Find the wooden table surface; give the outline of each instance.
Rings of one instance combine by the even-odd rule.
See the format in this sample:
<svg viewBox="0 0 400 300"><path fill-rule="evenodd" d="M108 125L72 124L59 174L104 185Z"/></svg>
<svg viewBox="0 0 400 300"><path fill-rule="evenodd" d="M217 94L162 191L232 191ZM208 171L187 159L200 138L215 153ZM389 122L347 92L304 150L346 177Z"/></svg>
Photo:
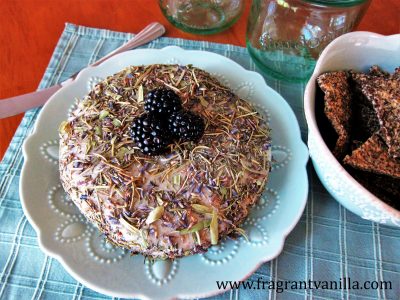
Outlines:
<svg viewBox="0 0 400 300"><path fill-rule="evenodd" d="M246 24L251 1L245 0L246 5L245 10L240 19L233 27L223 33L207 36L194 35L181 32L168 23L161 13L156 0L0 0L0 99L34 91L39 83L66 22L87 26L135 33L141 30L144 26L153 21L161 22L167 29L166 36L198 40L203 40L245 46L245 38ZM400 32L400 0L373 0L371 5L357 29L375 32L388 35ZM0 120L0 158L2 158L23 115L12 117Z"/></svg>

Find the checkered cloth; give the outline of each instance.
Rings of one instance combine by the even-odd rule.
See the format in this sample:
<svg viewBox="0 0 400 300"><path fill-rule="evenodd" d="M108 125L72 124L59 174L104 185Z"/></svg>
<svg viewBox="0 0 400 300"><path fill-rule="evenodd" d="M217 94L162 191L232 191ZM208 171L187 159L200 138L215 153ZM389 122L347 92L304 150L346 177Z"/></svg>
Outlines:
<svg viewBox="0 0 400 300"><path fill-rule="evenodd" d="M335 290L287 290L282 293L272 290L249 290L241 289L227 292L213 298L221 299L400 299L400 230L383 226L363 220L342 207L327 193L310 166L309 170L310 190L308 204L299 223L288 237L281 255L272 261L261 266L249 280L314 280L339 280L346 277L360 282L369 281L392 281L392 290L355 290L346 288ZM20 172L23 162L21 147L25 137L30 133L40 109L35 109L26 113L0 166L0 268L1 274L0 299L69 299L74 298L91 299L108 299L108 297L95 292L76 281L66 272L57 260L44 255L38 246L35 232L28 222L22 211L18 191ZM128 34L95 29L67 24L55 50L39 88L47 87L64 80L77 71L111 51L133 36ZM227 45L167 38L161 38L145 46L151 48L160 48L170 45L175 45L188 49L199 49L215 52L230 58L248 69L256 70L245 48ZM267 83L289 101L297 116L302 127L303 137L306 131L302 107L302 97L305 85L291 85L267 78Z"/></svg>

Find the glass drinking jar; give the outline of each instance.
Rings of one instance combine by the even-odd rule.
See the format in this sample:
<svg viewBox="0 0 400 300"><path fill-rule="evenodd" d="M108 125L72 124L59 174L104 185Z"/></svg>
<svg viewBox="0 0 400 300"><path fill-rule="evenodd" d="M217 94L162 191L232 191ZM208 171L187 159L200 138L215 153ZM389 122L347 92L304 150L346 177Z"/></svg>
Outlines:
<svg viewBox="0 0 400 300"><path fill-rule="evenodd" d="M294 82L301 82L307 80L312 73L317 59L324 48L335 38L352 30L359 22L369 5L370 0L253 0L247 28L247 48L255 64L264 72L276 78Z"/></svg>
<svg viewBox="0 0 400 300"><path fill-rule="evenodd" d="M170 22L179 29L192 33L201 34L213 34L224 30L228 28L238 20L243 9L243 0L159 0L159 5L163 13Z"/></svg>

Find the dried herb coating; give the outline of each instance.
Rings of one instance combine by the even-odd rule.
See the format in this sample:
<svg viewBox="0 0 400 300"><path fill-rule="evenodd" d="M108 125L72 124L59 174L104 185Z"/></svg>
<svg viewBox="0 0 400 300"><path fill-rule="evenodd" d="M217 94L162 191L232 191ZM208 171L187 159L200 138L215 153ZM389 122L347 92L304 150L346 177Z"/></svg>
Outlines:
<svg viewBox="0 0 400 300"><path fill-rule="evenodd" d="M243 232L239 227L262 192L268 179L270 167L270 133L266 123L250 103L239 98L205 71L189 66L167 65L131 66L101 82L79 103L78 107L60 127L60 173L63 186L72 199L88 219L97 225L111 243L154 258L173 258L206 251L211 244L228 236ZM130 135L129 129L134 119L144 113L144 96L149 91L161 87L173 90L182 100L182 107L199 115L205 120L205 131L198 143L188 142L171 144L170 154L151 157L144 155L135 145Z"/></svg>

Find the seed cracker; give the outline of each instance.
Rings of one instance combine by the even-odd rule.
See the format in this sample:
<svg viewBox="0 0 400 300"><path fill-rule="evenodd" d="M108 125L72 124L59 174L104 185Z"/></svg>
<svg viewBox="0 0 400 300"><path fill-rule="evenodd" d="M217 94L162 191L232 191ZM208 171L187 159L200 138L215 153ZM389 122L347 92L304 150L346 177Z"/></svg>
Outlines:
<svg viewBox="0 0 400 300"><path fill-rule="evenodd" d="M353 167L346 167L347 171L361 184L372 193L379 198L396 209L400 210L400 190L399 188L400 184L400 180L389 176L381 175L376 174L352 168Z"/></svg>
<svg viewBox="0 0 400 300"><path fill-rule="evenodd" d="M324 112L338 136L335 146L332 153L339 159L343 158L348 148L350 140L350 134L349 130L350 126L351 109L350 106L351 96L348 81L348 74L344 71L340 71L336 72L331 72L320 75L317 79L318 84L325 95L324 98Z"/></svg>
<svg viewBox="0 0 400 300"><path fill-rule="evenodd" d="M375 133L372 137L367 140L362 146L352 152L352 154L345 157L343 161L346 164L358 169L371 172L373 173L386 175L395 178L400 179L400 160L390 157L388 153L388 148L382 140L378 133Z"/></svg>
<svg viewBox="0 0 400 300"><path fill-rule="evenodd" d="M358 77L356 72L350 71L350 84L352 93L351 110L352 108L351 131L351 135L352 145L358 147L358 143L363 143L376 132L380 129L379 121L378 119L372 103L366 97L363 93L361 84L358 83L360 82L353 79ZM374 69L370 68L371 72L375 72L375 74L380 74L377 68Z"/></svg>
<svg viewBox="0 0 400 300"><path fill-rule="evenodd" d="M364 95L371 101L378 117L381 129L380 131L383 139L388 146L390 155L395 158L400 158L400 79L393 76L389 78L381 76L373 76L362 74L354 74L353 78L360 84Z"/></svg>
<svg viewBox="0 0 400 300"><path fill-rule="evenodd" d="M378 66L376 65L374 65L370 67L369 71L369 75L374 76L389 78L391 76L390 73L387 72L383 70Z"/></svg>

